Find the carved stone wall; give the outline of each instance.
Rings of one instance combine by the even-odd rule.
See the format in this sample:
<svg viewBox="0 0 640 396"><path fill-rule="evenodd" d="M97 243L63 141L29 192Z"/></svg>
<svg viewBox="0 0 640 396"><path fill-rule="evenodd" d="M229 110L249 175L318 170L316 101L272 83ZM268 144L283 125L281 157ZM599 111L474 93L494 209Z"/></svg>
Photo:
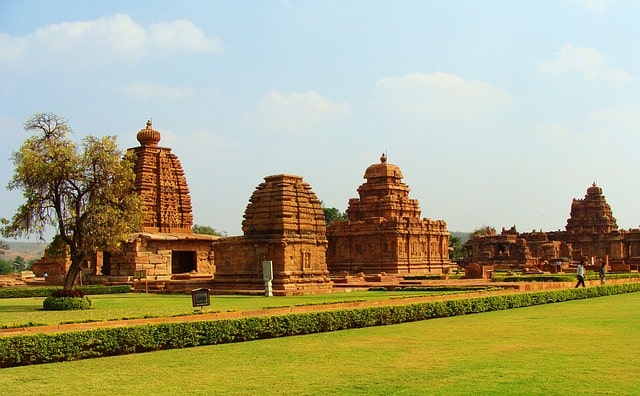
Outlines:
<svg viewBox="0 0 640 396"><path fill-rule="evenodd" d="M326 251L327 245L324 215L319 201L309 185L299 176L281 174L265 177L264 182L258 185L252 195L246 208L242 225L244 236L220 239L214 243L216 263L215 289L219 291L224 290L255 290L264 289L262 261L272 261L274 275L273 292L277 295L283 295L331 292L332 284L328 277L326 262Z"/></svg>
<svg viewBox="0 0 640 396"><path fill-rule="evenodd" d="M185 175L180 162L176 155L172 154L170 148L159 147L160 133L152 129L152 124L148 120L146 128L137 133L137 138L141 146L129 149L135 153L136 159L134 171L136 175L135 187L142 198L145 208L145 214L142 231L147 232L180 233L192 233L193 220L191 200Z"/></svg>
<svg viewBox="0 0 640 396"><path fill-rule="evenodd" d="M523 260L512 254L500 256L495 254L504 243L503 239L507 236L504 229L499 239L489 236L479 236L465 242L465 258L462 264L475 263L505 263L520 268L535 266L545 261L553 262L559 259L570 260L603 260L617 266L640 265L640 229L619 230L611 209L600 189L594 182L588 189L584 199L573 199L570 214L565 231L515 233L529 251L534 260ZM515 226L509 233L514 234ZM487 257L487 250L492 253Z"/></svg>
<svg viewBox="0 0 640 396"><path fill-rule="evenodd" d="M146 270L147 276L152 277L171 277L177 274L191 273L196 274L208 274L212 276L215 272L215 267L212 247L212 243L217 237L205 235L195 235L189 238L181 234L167 234L142 233L135 235L132 241L124 245L123 250L117 254L110 255L103 253L101 259L97 261L97 274L115 277L132 276L136 270Z"/></svg>
<svg viewBox="0 0 640 396"><path fill-rule="evenodd" d="M348 221L330 223L327 230L329 249L327 253L327 264L332 274L341 275L346 271L351 274L362 272L372 274L384 272L388 274L422 274L446 272L451 265L448 253L450 235L443 220L433 220L421 217L421 212L418 200L409 198L409 186L402 182L403 174L398 166L387 163L384 153L377 164L373 164L366 169L364 177L367 181L358 188L359 198L351 198L347 209Z"/></svg>

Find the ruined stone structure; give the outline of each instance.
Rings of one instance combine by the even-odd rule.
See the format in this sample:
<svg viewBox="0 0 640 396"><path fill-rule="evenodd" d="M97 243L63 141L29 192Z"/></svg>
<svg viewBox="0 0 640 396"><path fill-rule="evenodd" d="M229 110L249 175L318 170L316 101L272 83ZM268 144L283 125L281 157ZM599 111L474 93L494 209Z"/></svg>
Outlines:
<svg viewBox="0 0 640 396"><path fill-rule="evenodd" d="M494 265L498 268L523 268L538 267L546 269L552 268L554 263L562 262L565 268L571 261L585 260L592 262L602 261L609 264L609 270L621 270L637 269L640 264L640 229L620 230L600 187L594 183L588 188L584 199L573 199L570 212L570 217L567 221L565 231L519 233L515 230L515 226L508 230L503 229L501 235L487 235L475 237L465 243L465 257L462 262L463 265L474 263L482 265ZM519 240L520 247L516 248ZM526 256L521 253L527 251Z"/></svg>
<svg viewBox="0 0 640 396"><path fill-rule="evenodd" d="M43 277L46 272L48 282L61 283L61 282L71 265L71 261L69 253L69 248L65 246L64 251L58 251L50 245L45 249L44 256L31 265L31 271L38 276Z"/></svg>
<svg viewBox="0 0 640 396"><path fill-rule="evenodd" d="M216 272L214 287L215 291L234 290L264 290L263 270L262 261L272 261L273 271L273 295L286 295L331 292L332 284L328 277L326 258L327 244L325 218L319 201L309 185L299 176L281 174L266 177L255 189L246 208L242 225L243 236L224 238L215 242Z"/></svg>
<svg viewBox="0 0 640 396"><path fill-rule="evenodd" d="M518 267L533 267L538 264L538 260L532 253L526 240L518 235L515 226L508 230L503 229L501 233L490 232L480 237L473 238L465 243L466 252L475 252L472 262L481 266L489 266L493 265L499 268L511 268L516 262Z"/></svg>
<svg viewBox="0 0 640 396"><path fill-rule="evenodd" d="M439 274L448 271L451 265L448 252L450 235L447 230L445 221L422 218L418 200L409 198L409 186L402 182L403 174L398 166L388 163L384 153L379 163L368 166L364 175L366 182L358 188L359 198L351 198L347 209L348 221L332 222L327 229L329 248L327 255L327 264L331 273L336 275L364 273L369 274Z"/></svg>
<svg viewBox="0 0 640 396"><path fill-rule="evenodd" d="M152 123L148 121L146 127L138 132L137 138L141 146L129 149L135 156L134 172L136 176L135 187L142 199L145 208L143 224L140 232L131 236L130 242L124 245L122 252L115 254L103 252L97 254L94 265L94 274L103 281L127 281L138 271L145 270L147 278L156 280L197 279L201 281L211 280L215 271L212 243L218 237L195 234L192 230L193 220L191 202L187 182L179 159L172 153L170 148L159 147L160 133L152 128Z"/></svg>

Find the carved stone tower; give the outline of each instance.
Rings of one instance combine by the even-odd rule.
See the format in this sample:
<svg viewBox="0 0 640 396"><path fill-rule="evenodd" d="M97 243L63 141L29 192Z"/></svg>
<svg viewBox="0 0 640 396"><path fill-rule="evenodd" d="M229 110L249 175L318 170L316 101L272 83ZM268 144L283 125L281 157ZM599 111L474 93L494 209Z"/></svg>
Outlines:
<svg viewBox="0 0 640 396"><path fill-rule="evenodd" d="M330 292L333 284L329 279L326 261L326 224L320 202L308 183L299 176L283 174L264 177L264 182L259 184L254 191L246 208L242 225L244 236L228 238L224 238L214 243L217 270L215 281L215 289L257 289L264 288L262 269L262 261L271 261L273 268L273 293L277 295L306 294Z"/></svg>
<svg viewBox="0 0 640 396"><path fill-rule="evenodd" d="M613 216L610 206L606 201L601 188L594 183L588 189L584 199L580 200L576 199L572 200L570 217L567 221L566 230L569 235L583 235L598 234L603 235L618 229L616 220Z"/></svg>
<svg viewBox="0 0 640 396"><path fill-rule="evenodd" d="M147 121L146 127L138 132L137 139L140 143L139 147L128 149L135 153L135 165L134 169L136 176L135 186L143 201L145 208L145 213L142 232L178 233L192 233L193 220L191 200L187 183L181 164L177 156L171 153L171 149L158 146L160 139L160 133L152 128L152 121Z"/></svg>
<svg viewBox="0 0 640 396"><path fill-rule="evenodd" d="M329 242L329 248L327 252L327 263L331 274L355 273L422 274L447 272L451 265L448 253L450 235L443 220L420 219L421 212L418 200L409 198L409 186L402 182L403 174L398 166L388 163L384 153L380 159L380 163L369 166L364 175L366 182L358 188L359 198L351 198L347 209L348 221L334 222L327 227L327 238Z"/></svg>

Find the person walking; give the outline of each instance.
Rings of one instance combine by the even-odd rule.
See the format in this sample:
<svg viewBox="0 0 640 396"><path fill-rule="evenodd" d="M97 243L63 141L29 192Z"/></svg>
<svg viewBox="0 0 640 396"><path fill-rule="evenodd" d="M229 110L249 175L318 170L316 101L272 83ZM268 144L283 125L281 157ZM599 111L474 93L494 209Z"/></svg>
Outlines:
<svg viewBox="0 0 640 396"><path fill-rule="evenodd" d="M605 264L603 261L599 269L599 275L601 283L601 285L604 285L606 282L606 275L605 277L606 271Z"/></svg>
<svg viewBox="0 0 640 396"><path fill-rule="evenodd" d="M582 287L586 287L585 284L584 274L585 275L584 261L580 261L580 262L577 267L577 283L575 287L576 288L582 285Z"/></svg>

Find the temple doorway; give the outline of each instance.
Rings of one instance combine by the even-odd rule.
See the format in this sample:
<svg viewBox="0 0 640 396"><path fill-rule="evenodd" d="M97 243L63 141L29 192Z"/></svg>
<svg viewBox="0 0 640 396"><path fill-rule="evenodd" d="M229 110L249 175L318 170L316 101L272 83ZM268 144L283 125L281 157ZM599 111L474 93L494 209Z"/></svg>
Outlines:
<svg viewBox="0 0 640 396"><path fill-rule="evenodd" d="M106 275L107 276L111 275L111 253L107 251L104 251L102 257L102 265L100 271L102 275Z"/></svg>
<svg viewBox="0 0 640 396"><path fill-rule="evenodd" d="M172 259L171 268L172 274L188 273L196 270L196 251L172 251Z"/></svg>

